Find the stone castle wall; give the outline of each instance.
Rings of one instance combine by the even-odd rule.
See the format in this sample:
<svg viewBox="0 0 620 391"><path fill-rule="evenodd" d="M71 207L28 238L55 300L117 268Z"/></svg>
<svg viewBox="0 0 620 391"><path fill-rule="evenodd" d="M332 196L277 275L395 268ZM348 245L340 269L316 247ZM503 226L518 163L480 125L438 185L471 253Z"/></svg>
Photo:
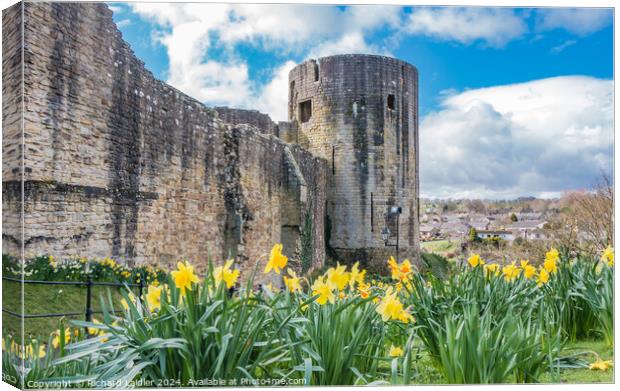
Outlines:
<svg viewBox="0 0 620 391"><path fill-rule="evenodd" d="M296 139L300 145L328 161L329 185L327 213L330 229L329 244L341 259L358 260L382 259L389 253L394 253L394 247L386 247L381 235L382 228L386 226L391 230L390 244L395 244L397 231L402 256L415 256L418 248L418 121L417 117L418 97L418 71L408 63L389 57L366 55L337 55L308 61L297 66L289 73L289 120L297 123ZM400 206L403 210L398 220L393 216L386 219L385 215L392 206Z"/></svg>
<svg viewBox="0 0 620 391"><path fill-rule="evenodd" d="M215 110L219 113L219 118L226 122L234 125L241 124L248 124L254 126L259 129L261 133L279 136L279 132L278 125L272 121L268 115L255 110L236 109L225 107L215 107Z"/></svg>
<svg viewBox="0 0 620 391"><path fill-rule="evenodd" d="M22 55L21 44L22 40L21 21L21 8L18 4L3 10L3 27L2 45L3 50L2 63L3 112L2 125L2 153L3 157L2 172L3 181L9 181L17 183L21 189L21 168L23 153L21 125L22 113L22 77L21 73L22 61ZM21 250L16 241L4 241L6 231L14 238L21 240L21 221L22 213L21 198L10 200L3 196L3 212L2 216L3 232L3 251L9 251L15 254L20 254ZM10 207L12 213L5 213L5 207ZM8 184L3 182L3 195Z"/></svg>
<svg viewBox="0 0 620 391"><path fill-rule="evenodd" d="M310 211L314 233L314 266L324 263L323 223L326 194L326 162L297 146L285 143L273 135L275 128L262 117L252 126L235 123L235 112L218 113L153 77L131 50L112 20L112 12L102 3L24 3L24 83L23 145L21 139L18 85L21 52L19 31L21 4L3 12L3 76L9 79L3 91L3 252L17 252L23 242L26 254L49 253L59 257L74 255L97 257L111 256L132 263L153 261L168 267L181 258L204 268L209 255L216 262L234 255L249 269L276 243L284 240L286 252L294 256L302 215ZM24 238L20 233L19 217L22 173L24 181ZM18 159L24 150L24 171L20 170Z"/></svg>

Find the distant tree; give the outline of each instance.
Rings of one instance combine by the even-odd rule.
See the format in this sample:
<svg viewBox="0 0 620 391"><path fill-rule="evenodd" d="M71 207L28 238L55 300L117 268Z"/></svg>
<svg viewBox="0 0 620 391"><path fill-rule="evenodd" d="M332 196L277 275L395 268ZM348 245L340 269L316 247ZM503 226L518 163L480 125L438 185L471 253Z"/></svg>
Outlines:
<svg viewBox="0 0 620 391"><path fill-rule="evenodd" d="M531 205L527 204L525 206L521 208L521 213L532 213L535 211L529 206Z"/></svg>
<svg viewBox="0 0 620 391"><path fill-rule="evenodd" d="M442 204L442 211L443 213L452 212L458 209L458 205L456 202L449 200Z"/></svg>
<svg viewBox="0 0 620 391"><path fill-rule="evenodd" d="M483 201L478 199L474 199L476 200L470 200L467 204L467 209L471 212L479 213L483 213L486 211L486 207Z"/></svg>
<svg viewBox="0 0 620 391"><path fill-rule="evenodd" d="M505 247L505 241L502 239L498 237L490 237L482 239L482 243L488 246L492 246L498 249L501 247Z"/></svg>
<svg viewBox="0 0 620 391"><path fill-rule="evenodd" d="M475 242L479 240L479 238L477 234L477 230L473 227L470 227L468 238L470 242Z"/></svg>
<svg viewBox="0 0 620 391"><path fill-rule="evenodd" d="M613 245L613 186L610 179L603 174L597 185L590 191L578 191L565 194L561 200L562 207L559 215L549 223L549 228L553 237L558 244L570 251L579 251L593 254L599 253L607 247Z"/></svg>
<svg viewBox="0 0 620 391"><path fill-rule="evenodd" d="M513 222L517 222L518 220L518 218L515 213L512 213L510 216L510 220Z"/></svg>

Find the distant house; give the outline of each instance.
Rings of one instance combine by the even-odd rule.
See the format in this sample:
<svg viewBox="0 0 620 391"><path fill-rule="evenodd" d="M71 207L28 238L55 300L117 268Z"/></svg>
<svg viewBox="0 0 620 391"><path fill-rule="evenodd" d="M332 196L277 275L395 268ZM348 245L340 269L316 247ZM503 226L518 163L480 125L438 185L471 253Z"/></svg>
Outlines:
<svg viewBox="0 0 620 391"><path fill-rule="evenodd" d="M524 239L529 240L545 240L549 239L549 235L548 232L542 229L533 229L535 230L527 231L524 233L525 235Z"/></svg>
<svg viewBox="0 0 620 391"><path fill-rule="evenodd" d="M535 229L542 229L547 221L537 220L525 220L523 221L519 221L509 224L506 228L512 231L523 231Z"/></svg>
<svg viewBox="0 0 620 391"><path fill-rule="evenodd" d="M531 212L529 213L517 213L515 214L518 220L518 221L537 220L541 220L543 214L535 212ZM508 215L509 219L512 213L509 213Z"/></svg>
<svg viewBox="0 0 620 391"><path fill-rule="evenodd" d="M445 238L461 240L468 234L469 230L469 226L461 221L457 220L457 221L444 222L440 228L441 236L445 237Z"/></svg>
<svg viewBox="0 0 620 391"><path fill-rule="evenodd" d="M451 223L452 222L462 221L464 217L462 215L455 213L449 213L451 214L446 214L442 215L442 221L445 222Z"/></svg>
<svg viewBox="0 0 620 391"><path fill-rule="evenodd" d="M473 227L477 231L488 230L489 228L490 222L488 219L484 218L485 219L476 220L472 220L468 223L469 227Z"/></svg>
<svg viewBox="0 0 620 391"><path fill-rule="evenodd" d="M514 237L511 231L505 230L478 230L477 232L477 236L482 239L493 238L500 238L507 241L513 241Z"/></svg>
<svg viewBox="0 0 620 391"><path fill-rule="evenodd" d="M548 238L548 235L544 232L543 228L547 221L539 220L523 220L511 224L506 227L507 230L511 231L515 238L519 237L528 240L543 240Z"/></svg>

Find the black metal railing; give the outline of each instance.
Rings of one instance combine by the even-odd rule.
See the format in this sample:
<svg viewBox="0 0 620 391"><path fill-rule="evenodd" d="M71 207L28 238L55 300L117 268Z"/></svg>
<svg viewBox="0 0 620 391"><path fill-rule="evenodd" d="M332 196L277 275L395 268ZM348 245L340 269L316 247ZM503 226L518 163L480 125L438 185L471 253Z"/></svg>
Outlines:
<svg viewBox="0 0 620 391"><path fill-rule="evenodd" d="M92 278L89 274L86 281L54 281L28 280L10 277L1 277L5 281L9 281L27 284L54 285L86 286L86 306L85 311L76 312L58 313L28 314L22 314L3 308L2 312L6 313L13 316L26 319L35 318L41 318L62 317L64 316L71 317L83 315L86 321L91 321L94 314L100 314L104 311L95 311L92 307L92 286L124 287L137 287L139 291L138 297L142 297L144 286L142 277L138 284L134 284L114 282L92 282Z"/></svg>

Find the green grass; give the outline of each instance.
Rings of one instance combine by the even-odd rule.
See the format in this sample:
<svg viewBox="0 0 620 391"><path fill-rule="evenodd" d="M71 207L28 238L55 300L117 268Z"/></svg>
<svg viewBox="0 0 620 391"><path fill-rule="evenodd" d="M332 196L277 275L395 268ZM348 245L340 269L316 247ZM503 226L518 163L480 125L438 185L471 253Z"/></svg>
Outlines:
<svg viewBox="0 0 620 391"><path fill-rule="evenodd" d="M86 286L25 284L25 314L61 313L76 312L86 313ZM31 318L24 321L25 334L38 339L47 340L51 332L57 329L61 316L51 318ZM21 313L20 290L20 284L12 281L3 281L2 288L3 308L14 312ZM92 304L94 312L100 309L100 297L107 294L109 288L115 302L120 302L121 296L119 292L120 288L95 286L92 290ZM3 334L18 335L21 328L21 318L2 312ZM73 318L65 317L65 319L75 319L84 320L84 314Z"/></svg>
<svg viewBox="0 0 620 391"><path fill-rule="evenodd" d="M454 251L458 244L449 240L435 240L437 241L421 242L421 249L427 252L438 253L444 253Z"/></svg>
<svg viewBox="0 0 620 391"><path fill-rule="evenodd" d="M602 371L591 370L588 368L570 369L562 370L560 374L560 383L613 383L614 375L613 366L612 369L604 372ZM583 341L578 341L573 343L569 343L564 350L564 353L569 354L584 351L594 351L604 360L613 360L613 348L606 345L603 340L587 340ZM541 382L548 383L556 383L551 374L547 373L542 377ZM591 363L595 361L595 356L591 354L583 357Z"/></svg>

